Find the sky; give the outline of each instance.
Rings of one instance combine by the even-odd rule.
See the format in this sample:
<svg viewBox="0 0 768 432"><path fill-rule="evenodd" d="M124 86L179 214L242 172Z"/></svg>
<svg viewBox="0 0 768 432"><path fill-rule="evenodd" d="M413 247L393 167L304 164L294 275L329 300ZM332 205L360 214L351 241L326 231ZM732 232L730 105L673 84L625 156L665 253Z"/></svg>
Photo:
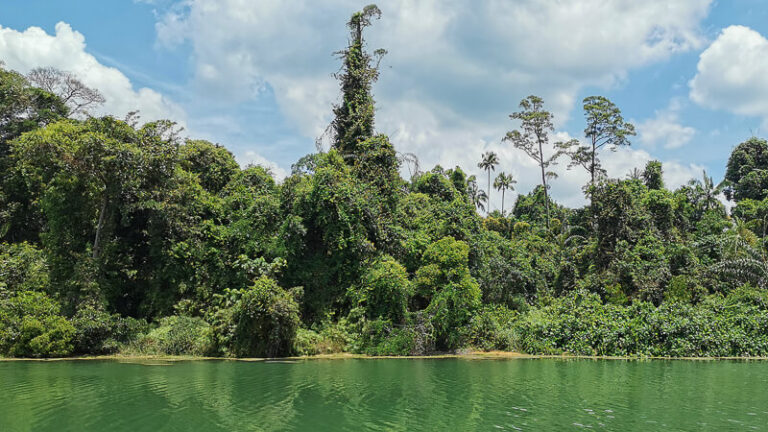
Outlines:
<svg viewBox="0 0 768 432"><path fill-rule="evenodd" d="M584 119L580 101L590 95L603 95L612 100L638 129L630 147L600 155L610 177L622 177L653 158L663 162L667 187L677 187L705 171L719 181L732 148L751 136L768 131L768 4L757 0L379 0L382 17L366 30L369 49L387 49L374 90L377 106L376 131L389 135L397 151L417 154L422 169L459 167L478 176L484 189L486 176L476 165L484 151L498 152L501 162L493 174L503 171L517 178L517 191L527 194L538 182L536 164L501 138L518 125L508 115L517 110L521 99L531 94L541 96L556 119L551 140L583 139ZM107 100L97 113L121 116L138 109L144 122L168 117L183 126L185 136L218 142L232 151L241 164L257 163L269 167L278 178L284 177L297 158L316 151L316 141L332 120L332 107L339 99L339 87L333 75L341 65L333 53L346 47L348 16L371 1L327 0L80 0L0 0L0 58L6 67L24 73L36 67L50 66L77 74L86 84L100 90ZM556 168L559 178L550 183L553 197L564 205L582 205L587 173L562 161ZM499 193L491 192L491 209L501 206Z"/></svg>

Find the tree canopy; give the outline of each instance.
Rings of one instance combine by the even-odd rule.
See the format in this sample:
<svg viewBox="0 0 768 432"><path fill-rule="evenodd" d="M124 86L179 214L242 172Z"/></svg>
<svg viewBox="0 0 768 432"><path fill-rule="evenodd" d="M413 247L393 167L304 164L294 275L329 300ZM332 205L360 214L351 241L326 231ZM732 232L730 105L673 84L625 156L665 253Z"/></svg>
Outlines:
<svg viewBox="0 0 768 432"><path fill-rule="evenodd" d="M363 31L382 15L373 4L351 16L349 45L341 53L341 102L333 108L333 146L299 158L286 178L278 180L265 166L241 166L225 146L180 135L180 129L169 120L140 124L107 116L85 115L100 99L80 86L74 75L41 69L27 77L0 67L0 356L41 357L115 353L270 357L347 351L380 355L410 355L473 349L502 349L544 354L718 356L767 356L768 311L768 142L756 137L738 145L731 154L722 184L705 174L672 191L664 181L664 166L655 159L627 174L604 171L599 151L627 146L635 130L611 101L598 95L584 99L585 142L550 143L554 119L539 96L524 98L511 118L517 127L500 139L531 159L538 169L534 180L515 173L502 152L484 151L477 167L488 177L480 180L460 166L421 169L417 157L374 129L375 111L373 88L382 51L367 52ZM591 174L584 191L590 205L567 207L553 199L552 167L564 154ZM730 211L721 201L721 191L736 203Z"/></svg>

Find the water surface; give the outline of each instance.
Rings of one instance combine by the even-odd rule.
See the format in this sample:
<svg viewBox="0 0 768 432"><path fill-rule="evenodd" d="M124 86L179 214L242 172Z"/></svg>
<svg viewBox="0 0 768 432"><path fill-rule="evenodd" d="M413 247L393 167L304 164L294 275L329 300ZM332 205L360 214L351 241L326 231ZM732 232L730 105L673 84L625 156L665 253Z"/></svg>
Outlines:
<svg viewBox="0 0 768 432"><path fill-rule="evenodd" d="M0 431L192 431L351 430L573 430L585 428L619 431L630 430L768 430L768 362L694 361L632 361L529 359L498 360L432 359L423 360L396 359L378 360L350 359L289 362L191 361L174 363L152 362L132 364L111 361L0 362Z"/></svg>

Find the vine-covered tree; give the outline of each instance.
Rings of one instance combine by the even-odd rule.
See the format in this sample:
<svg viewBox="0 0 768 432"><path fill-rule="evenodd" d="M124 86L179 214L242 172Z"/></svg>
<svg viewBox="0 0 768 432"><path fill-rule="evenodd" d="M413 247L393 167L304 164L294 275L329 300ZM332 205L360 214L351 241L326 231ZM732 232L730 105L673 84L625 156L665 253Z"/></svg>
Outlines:
<svg viewBox="0 0 768 432"><path fill-rule="evenodd" d="M367 6L361 11L354 13L347 24L350 31L350 40L347 49L337 53L343 60L342 72L335 76L341 82L342 99L341 103L335 106L333 110L335 117L331 125L334 139L333 145L344 157L350 157L358 154L358 143L372 137L374 133L374 117L375 105L371 90L372 84L378 79L379 73L378 69L381 58L387 52L382 49L377 49L371 54L366 51L363 30L372 24L372 20L380 18L381 12L377 5L372 4Z"/></svg>

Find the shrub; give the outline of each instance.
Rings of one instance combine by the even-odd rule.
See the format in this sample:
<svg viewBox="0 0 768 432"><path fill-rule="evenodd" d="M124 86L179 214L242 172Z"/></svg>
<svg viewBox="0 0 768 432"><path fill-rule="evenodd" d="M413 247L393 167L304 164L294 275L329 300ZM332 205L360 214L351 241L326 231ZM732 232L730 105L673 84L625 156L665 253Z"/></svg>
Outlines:
<svg viewBox="0 0 768 432"><path fill-rule="evenodd" d="M116 314L109 314L101 308L93 305L85 305L80 307L74 316L70 320L75 329L74 344L74 352L81 354L110 354L119 351L123 346L136 340L140 335L145 334L150 330L146 321L127 317L121 317Z"/></svg>
<svg viewBox="0 0 768 432"><path fill-rule="evenodd" d="M482 308L470 321L466 329L466 338L471 345L486 351L495 350L509 350L513 349L514 343L514 322L517 314L503 306L493 305L489 305Z"/></svg>
<svg viewBox="0 0 768 432"><path fill-rule="evenodd" d="M0 353L14 357L58 357L70 355L74 349L72 341L75 331L74 327L60 314L60 306L45 294L31 291L22 291L13 296L0 300Z"/></svg>
<svg viewBox="0 0 768 432"><path fill-rule="evenodd" d="M45 291L48 287L48 267L42 251L27 243L8 244L0 242L0 296L5 291L7 295L12 295L17 292L24 291Z"/></svg>
<svg viewBox="0 0 768 432"><path fill-rule="evenodd" d="M202 318L183 316L171 316L160 319L159 326L137 340L137 347L140 352L150 354L175 355L204 355L210 351L210 326Z"/></svg>
<svg viewBox="0 0 768 432"><path fill-rule="evenodd" d="M670 300L657 307L648 302L638 301L628 305L603 304L598 295L580 291L570 296L557 299L547 306L535 308L515 323L516 347L522 351L534 354L555 354L568 353L584 355L645 356L765 356L768 352L768 310L764 293L743 287L726 297L715 295L707 297L697 305Z"/></svg>
<svg viewBox="0 0 768 432"><path fill-rule="evenodd" d="M471 277L468 266L468 245L461 241L457 241L451 237L446 237L430 245L425 252L423 257L424 265L416 273L416 281L419 293L430 301L425 311L431 318L438 348L447 349L455 349L461 346L462 341L460 330L471 318L476 308L480 305L481 293L479 286L475 280Z"/></svg>
<svg viewBox="0 0 768 432"><path fill-rule="evenodd" d="M403 355L410 355L415 354L416 344L416 334L414 328L410 326L398 325L393 325L389 320L375 320L366 322L361 335L360 344L360 352L370 355L384 356Z"/></svg>
<svg viewBox="0 0 768 432"><path fill-rule="evenodd" d="M74 344L74 351L83 354L107 354L117 351L118 347L117 343L113 338L115 323L115 317L102 310L91 305L88 305L79 309L71 321L75 329Z"/></svg>
<svg viewBox="0 0 768 432"><path fill-rule="evenodd" d="M408 300L412 294L411 285L405 268L390 256L386 255L373 263L365 272L358 287L351 292L356 299L357 304L364 308L366 317L370 319L384 318L399 323L403 322L407 309Z"/></svg>
<svg viewBox="0 0 768 432"><path fill-rule="evenodd" d="M242 290L228 290L220 299L221 305L212 318L214 325L214 338L219 349L238 357L270 357L287 356L294 353L296 335L300 324L299 307L293 295L279 286L273 279L263 276L250 287Z"/></svg>
<svg viewBox="0 0 768 432"><path fill-rule="evenodd" d="M296 355L303 356L308 356L320 354L319 348L322 338L318 333L312 330L303 328L299 328L297 331L296 337L294 341L294 346L293 351Z"/></svg>

